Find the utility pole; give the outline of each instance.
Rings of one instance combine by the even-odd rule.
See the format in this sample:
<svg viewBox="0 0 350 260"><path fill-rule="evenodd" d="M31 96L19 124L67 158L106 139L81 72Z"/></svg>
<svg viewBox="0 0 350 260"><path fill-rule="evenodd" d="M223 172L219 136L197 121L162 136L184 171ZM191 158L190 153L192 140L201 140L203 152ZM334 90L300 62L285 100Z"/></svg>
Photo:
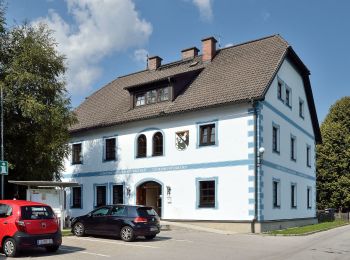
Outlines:
<svg viewBox="0 0 350 260"><path fill-rule="evenodd" d="M1 111L1 161L4 161L4 140L3 131L4 127L3 118L3 87L1 83L0 86L0 93L1 99L0 103ZM1 174L1 198L3 201L4 197L4 174Z"/></svg>

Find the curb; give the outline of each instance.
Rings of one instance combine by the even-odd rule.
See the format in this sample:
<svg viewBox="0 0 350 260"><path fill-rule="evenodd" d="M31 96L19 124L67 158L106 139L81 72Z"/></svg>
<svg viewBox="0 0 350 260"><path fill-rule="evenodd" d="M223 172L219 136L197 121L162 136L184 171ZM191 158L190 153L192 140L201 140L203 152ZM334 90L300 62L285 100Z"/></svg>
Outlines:
<svg viewBox="0 0 350 260"><path fill-rule="evenodd" d="M320 230L313 231L300 234L274 234L264 233L261 235L272 236L306 236L311 235L313 234L322 232L334 229L346 226L346 225L350 225L349 224L350 223L345 224L338 226L324 229Z"/></svg>
<svg viewBox="0 0 350 260"><path fill-rule="evenodd" d="M227 230L223 230L211 228L204 227L191 224L187 224L183 223L166 221L161 221L161 227L163 226L167 226L170 228L167 230L170 230L177 227L194 230L207 232L212 233L228 235L237 234L238 232L229 231Z"/></svg>

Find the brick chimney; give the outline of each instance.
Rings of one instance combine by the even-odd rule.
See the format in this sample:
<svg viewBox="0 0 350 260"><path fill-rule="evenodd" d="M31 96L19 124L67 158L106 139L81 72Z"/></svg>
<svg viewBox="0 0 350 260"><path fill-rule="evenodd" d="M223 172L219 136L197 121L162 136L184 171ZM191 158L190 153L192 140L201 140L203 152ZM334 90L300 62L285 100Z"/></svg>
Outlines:
<svg viewBox="0 0 350 260"><path fill-rule="evenodd" d="M182 60L188 59L192 59L197 56L198 56L199 49L195 47L189 47L191 48L184 49L181 51L182 55Z"/></svg>
<svg viewBox="0 0 350 260"><path fill-rule="evenodd" d="M148 58L148 69L151 70L155 70L161 66L161 64L162 58L161 58L158 56L153 56Z"/></svg>
<svg viewBox="0 0 350 260"><path fill-rule="evenodd" d="M203 39L202 40L202 53L203 51L202 57L202 61L205 62L211 61L214 57L216 53L216 44L217 40L213 37L208 37Z"/></svg>

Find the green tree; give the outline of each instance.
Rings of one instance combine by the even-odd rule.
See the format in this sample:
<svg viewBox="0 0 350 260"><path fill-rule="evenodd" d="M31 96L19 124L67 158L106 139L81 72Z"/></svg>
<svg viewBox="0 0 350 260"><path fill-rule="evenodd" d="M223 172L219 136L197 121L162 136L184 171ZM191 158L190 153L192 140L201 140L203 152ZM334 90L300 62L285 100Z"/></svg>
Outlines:
<svg viewBox="0 0 350 260"><path fill-rule="evenodd" d="M323 123L322 122L321 129L323 143L317 146L317 184L318 204L319 208L325 208L350 209L350 97L344 97L331 106L330 111Z"/></svg>
<svg viewBox="0 0 350 260"><path fill-rule="evenodd" d="M63 168L63 158L67 156L69 135L68 129L71 124L75 122L75 118L70 106L70 100L67 95L64 78L65 68L65 58L57 52L56 43L52 36L52 32L43 24L36 26L25 24L16 26L10 29L6 28L3 9L0 15L0 34L3 28L2 38L0 81L4 89L4 118L5 158L11 164L10 179L21 180L51 180L60 178L60 173Z"/></svg>

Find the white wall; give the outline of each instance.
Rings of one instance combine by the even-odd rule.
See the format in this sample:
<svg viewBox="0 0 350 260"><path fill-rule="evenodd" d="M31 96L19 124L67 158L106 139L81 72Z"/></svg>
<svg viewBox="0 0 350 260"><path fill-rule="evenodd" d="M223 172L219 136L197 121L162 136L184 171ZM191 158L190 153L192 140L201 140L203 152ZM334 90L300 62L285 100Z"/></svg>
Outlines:
<svg viewBox="0 0 350 260"><path fill-rule="evenodd" d="M82 141L83 145L83 165L71 165L70 160L65 160L65 180L73 180L83 184L83 209L70 209L70 215L75 216L85 213L93 209L94 199L93 184L123 183L132 190L129 198L125 195L125 203L136 204L136 186L147 180L155 180L163 185L163 218L168 219L228 220L250 220L255 216L252 212L254 205L251 201L254 197L253 167L249 167L249 158L252 162L254 148L247 145L255 139L251 134L254 128L252 124L253 115L247 112L251 105L245 105L233 106L233 105L187 113L170 117L140 121L119 126L92 131L73 137L72 143ZM197 207L196 182L199 178L212 178L217 180L217 203L216 208L205 209ZM198 147L198 123L217 122L216 129L218 137L218 145L205 147ZM118 160L111 162L103 162L103 137L117 136ZM152 157L152 137L159 129L164 133L164 156L158 157ZM135 159L135 142L137 137L141 132L147 136L147 158ZM175 147L175 132L189 130L190 139L188 148L184 151L178 151ZM171 186L171 198L167 199L166 186ZM111 195L109 191L108 202L111 203ZM169 167L158 169L154 167ZM114 173L117 168L118 172Z"/></svg>
<svg viewBox="0 0 350 260"><path fill-rule="evenodd" d="M266 95L265 101L262 102L261 119L263 136L262 145L266 151L263 156L263 164L262 168L263 172L263 206L262 215L265 220L314 217L316 211L315 196L316 192L315 181L315 145L314 134L302 79L300 75L289 61L285 60L272 83ZM292 108L290 108L277 98L277 77L285 82L292 91ZM281 208L273 208L272 201L272 178L280 179L281 183ZM280 154L272 152L272 123L280 125ZM297 183L297 209L291 209L291 183ZM296 161L290 160L290 141L291 135L296 136ZM312 209L307 209L307 204L306 200L307 192L307 186L312 186ZM306 162L306 145L311 145L311 167L307 167ZM304 120L299 115L299 97L304 101ZM280 113L276 112L277 109Z"/></svg>

